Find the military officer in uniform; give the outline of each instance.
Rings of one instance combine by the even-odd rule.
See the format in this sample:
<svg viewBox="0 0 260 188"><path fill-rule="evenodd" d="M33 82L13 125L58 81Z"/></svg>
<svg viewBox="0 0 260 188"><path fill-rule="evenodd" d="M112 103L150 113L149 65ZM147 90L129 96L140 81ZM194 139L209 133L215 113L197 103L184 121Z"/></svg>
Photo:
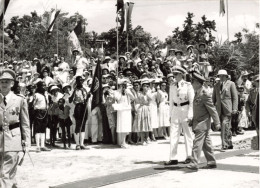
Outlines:
<svg viewBox="0 0 260 188"><path fill-rule="evenodd" d="M220 128L220 122L218 114L216 109L212 101L211 95L203 85L206 80L200 73L193 72L192 77L192 85L195 91L195 95L193 103L193 119L191 124L195 137L193 144L192 153L191 164L186 167L196 171L198 170L198 164L201 152L203 150L205 157L207 161L207 166L203 168L216 168L216 160L214 155L210 136L209 132L211 125L211 116L212 118L217 130Z"/></svg>
<svg viewBox="0 0 260 188"><path fill-rule="evenodd" d="M171 121L170 140L170 160L164 164L167 165L171 165L178 164L177 155L177 151L178 143L181 131L182 129L184 133L185 144L186 148L186 158L185 163L189 163L192 149L192 144L193 140L192 131L188 124L192 119L193 115L192 108L194 95L194 91L191 84L183 79L186 72L182 67L178 66L173 66L173 74L175 78L176 82L173 83L170 87L170 91L169 96L170 100L170 117Z"/></svg>
<svg viewBox="0 0 260 188"><path fill-rule="evenodd" d="M0 139L1 165L1 172L0 187L9 188L18 187L15 178L19 157L18 152L22 151L27 149L30 144L30 127L28 111L28 106L25 98L21 96L15 95L11 90L14 84L15 76L15 72L10 69L3 69L0 73L0 87L2 99L0 102Z"/></svg>

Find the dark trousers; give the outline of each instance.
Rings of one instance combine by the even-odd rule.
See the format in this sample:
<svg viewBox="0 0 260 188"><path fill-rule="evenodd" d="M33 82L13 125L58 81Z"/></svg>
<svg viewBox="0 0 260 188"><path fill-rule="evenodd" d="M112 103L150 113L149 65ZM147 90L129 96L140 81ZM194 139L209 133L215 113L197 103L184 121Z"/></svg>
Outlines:
<svg viewBox="0 0 260 188"><path fill-rule="evenodd" d="M50 130L50 144L54 146L55 145L57 130L58 120L58 116L54 115L51 117Z"/></svg>
<svg viewBox="0 0 260 188"><path fill-rule="evenodd" d="M231 116L229 116L221 115L220 120L221 118L221 133L222 147L228 147L233 146L232 143L232 139L231 122Z"/></svg>
<svg viewBox="0 0 260 188"><path fill-rule="evenodd" d="M59 124L62 130L62 141L65 147L66 143L66 134L67 132L68 142L69 148L71 144L70 129L70 124L66 123L69 121L63 119L59 119Z"/></svg>
<svg viewBox="0 0 260 188"><path fill-rule="evenodd" d="M239 113L232 115L231 123L232 129L231 127L232 133L237 133L238 129L239 119Z"/></svg>

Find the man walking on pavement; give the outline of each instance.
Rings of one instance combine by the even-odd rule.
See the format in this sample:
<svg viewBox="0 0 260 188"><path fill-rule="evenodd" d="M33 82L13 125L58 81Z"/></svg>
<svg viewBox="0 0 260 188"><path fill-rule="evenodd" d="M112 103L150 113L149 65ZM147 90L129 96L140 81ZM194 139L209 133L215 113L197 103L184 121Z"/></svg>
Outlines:
<svg viewBox="0 0 260 188"><path fill-rule="evenodd" d="M238 94L236 88L235 83L229 80L228 79L228 75L226 70L219 70L218 73L218 77L220 78L220 82L219 82L214 86L212 100L213 98L213 104L217 105L216 106L217 111L221 121L221 131L222 149L225 150L229 149L233 149L232 141L231 120L232 114L236 114L237 113L238 105Z"/></svg>
<svg viewBox="0 0 260 188"><path fill-rule="evenodd" d="M194 72L192 75L192 85L194 89L195 93L193 104L193 119L191 124L193 131L195 134L195 138L193 142L191 164L186 167L197 172L198 168L198 164L200 157L201 151L203 151L207 162L207 166L203 168L209 169L217 167L216 162L215 156L214 156L212 144L209 132L211 125L211 116L213 120L217 130L220 128L220 122L218 114L214 105L210 94L207 90L203 85L206 80L200 73Z"/></svg>
<svg viewBox="0 0 260 188"><path fill-rule="evenodd" d="M170 143L170 160L167 162L165 162L165 165L174 165L178 164L177 155L177 150L180 134L183 128L186 151L186 157L185 164L190 163L190 159L191 155L193 138L191 129L188 125L191 120L193 115L192 108L194 95L194 91L191 84L183 79L186 72L182 67L178 66L173 66L173 74L176 80L177 81L170 86L170 111L171 115L170 116L171 120Z"/></svg>
<svg viewBox="0 0 260 188"><path fill-rule="evenodd" d="M11 89L14 85L15 76L15 72L9 69L5 69L0 72L0 87L2 98L0 101L0 139L1 167L1 172L0 187L7 188L13 188L17 187L17 184L15 178L17 167L19 161L19 157L18 153L24 150L24 152L28 151L27 148L30 144L30 127L28 111L28 106L25 98L17 95L12 92Z"/></svg>

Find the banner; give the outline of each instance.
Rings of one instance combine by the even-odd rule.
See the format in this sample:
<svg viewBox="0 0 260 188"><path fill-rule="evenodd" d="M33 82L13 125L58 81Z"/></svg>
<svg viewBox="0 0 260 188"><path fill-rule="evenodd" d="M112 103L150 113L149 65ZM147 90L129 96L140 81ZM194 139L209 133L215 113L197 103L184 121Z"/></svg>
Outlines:
<svg viewBox="0 0 260 188"><path fill-rule="evenodd" d="M117 8L117 20L115 21L119 22L120 26L119 28L119 32L120 34L124 31L125 27L125 12L124 1L122 0L117 0L117 6L116 4Z"/></svg>
<svg viewBox="0 0 260 188"><path fill-rule="evenodd" d="M102 103L103 94L102 85L102 70L100 64L100 60L98 60L95 71L92 83L91 89L90 91L93 96L91 107L91 111L92 110L96 107L99 107Z"/></svg>
<svg viewBox="0 0 260 188"><path fill-rule="evenodd" d="M221 15L224 16L225 12L225 7L224 0L220 0L220 17Z"/></svg>
<svg viewBox="0 0 260 188"><path fill-rule="evenodd" d="M1 24L4 17L4 13L5 14L7 8L10 1L11 0L0 0L0 24Z"/></svg>
<svg viewBox="0 0 260 188"><path fill-rule="evenodd" d="M68 54L70 55L72 54L72 50L75 49L79 50L79 51L82 55L82 50L80 44L80 43L74 31L70 32L70 33L67 39L68 39Z"/></svg>
<svg viewBox="0 0 260 188"><path fill-rule="evenodd" d="M55 11L57 12L52 11L50 15L50 23L49 21L50 24L47 31L49 33L51 33L53 29L54 24L60 12L60 10Z"/></svg>
<svg viewBox="0 0 260 188"><path fill-rule="evenodd" d="M135 3L129 2L127 2L127 6L126 17L126 32L130 31L129 30L129 28L131 20L131 16L134 4Z"/></svg>

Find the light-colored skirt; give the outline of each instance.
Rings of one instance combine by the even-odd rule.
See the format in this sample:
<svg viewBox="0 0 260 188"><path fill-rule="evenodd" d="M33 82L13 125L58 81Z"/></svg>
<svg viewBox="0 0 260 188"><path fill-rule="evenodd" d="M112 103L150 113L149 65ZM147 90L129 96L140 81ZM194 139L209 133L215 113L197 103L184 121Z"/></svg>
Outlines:
<svg viewBox="0 0 260 188"><path fill-rule="evenodd" d="M128 133L132 131L131 128L132 130L132 118L131 109L126 109L122 110L118 110L117 113L117 125L116 132L119 133Z"/></svg>
<svg viewBox="0 0 260 188"><path fill-rule="evenodd" d="M142 105L137 109L136 122L137 120L136 124L137 126L135 131L133 132L147 132L152 131L151 118L150 106Z"/></svg>
<svg viewBox="0 0 260 188"><path fill-rule="evenodd" d="M155 104L151 103L150 106L151 120L151 125L153 129L155 129L159 127L158 111L157 104Z"/></svg>
<svg viewBox="0 0 260 188"><path fill-rule="evenodd" d="M169 127L170 125L169 115L170 115L169 105L165 104L165 102L161 102L159 105L159 127Z"/></svg>

